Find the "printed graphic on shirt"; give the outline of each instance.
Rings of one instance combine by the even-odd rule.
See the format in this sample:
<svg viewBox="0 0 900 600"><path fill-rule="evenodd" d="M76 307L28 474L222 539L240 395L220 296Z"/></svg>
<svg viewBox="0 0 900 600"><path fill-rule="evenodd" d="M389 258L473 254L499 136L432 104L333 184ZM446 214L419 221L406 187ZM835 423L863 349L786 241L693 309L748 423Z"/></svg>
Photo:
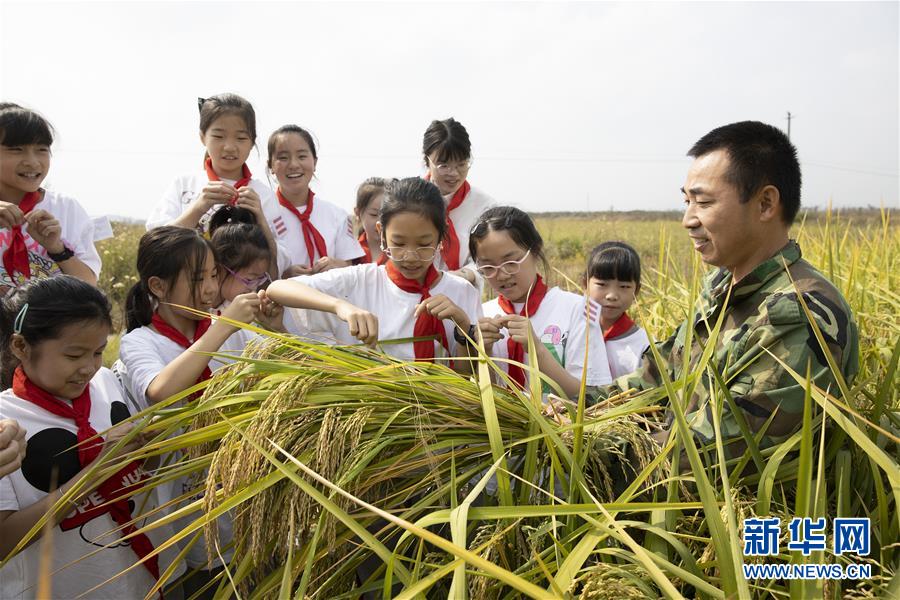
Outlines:
<svg viewBox="0 0 900 600"><path fill-rule="evenodd" d="M26 481L36 489L49 493L76 475L81 469L77 451L77 437L74 432L60 428L47 428L30 437L21 469L22 474ZM96 491L83 498L75 512L60 522L60 530L67 531L79 528L79 536L86 542L99 547L112 545L120 536L109 532L108 522L102 521L94 527L91 522L108 511L104 498ZM110 421L113 426L127 419L130 415L125 403L114 401L110 406ZM133 469L121 474L121 487L131 486L145 478L147 474L136 464ZM134 510L134 502L129 500L130 509ZM113 545L128 546L128 541Z"/></svg>
<svg viewBox="0 0 900 600"><path fill-rule="evenodd" d="M565 350L568 339L568 332L563 332L559 326L555 325L548 325L544 330L540 337L540 342L544 345L554 358L561 366L565 367ZM551 393L552 389L545 381L542 385L542 393Z"/></svg>

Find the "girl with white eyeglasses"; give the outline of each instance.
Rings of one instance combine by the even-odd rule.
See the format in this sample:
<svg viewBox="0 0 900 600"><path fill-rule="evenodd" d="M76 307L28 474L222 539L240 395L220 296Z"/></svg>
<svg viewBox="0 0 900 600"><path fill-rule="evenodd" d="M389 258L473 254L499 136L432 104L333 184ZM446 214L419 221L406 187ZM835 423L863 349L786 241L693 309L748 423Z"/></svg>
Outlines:
<svg viewBox="0 0 900 600"><path fill-rule="evenodd" d="M583 370L587 368L586 385L593 386L612 383L601 329L597 317L587 312L587 298L554 287L548 288L538 270L539 263L547 270L542 239L530 217L524 211L511 207L495 207L485 212L469 233L469 248L480 273L497 294L497 298L483 304L484 317L478 321L486 349L493 357L515 361L511 363L504 360L497 363L509 377L511 383L525 390L529 389L528 371L514 363L530 364L527 351L529 333L534 340L539 370L555 382L568 397L575 397L579 390ZM545 383L543 387L544 394L553 390ZM588 352L585 362L585 345Z"/></svg>

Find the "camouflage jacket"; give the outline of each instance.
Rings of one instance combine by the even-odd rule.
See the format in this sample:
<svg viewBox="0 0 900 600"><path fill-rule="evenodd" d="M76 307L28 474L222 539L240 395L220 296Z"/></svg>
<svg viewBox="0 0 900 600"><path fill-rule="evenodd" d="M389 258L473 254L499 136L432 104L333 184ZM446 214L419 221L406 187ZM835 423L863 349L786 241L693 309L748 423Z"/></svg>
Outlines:
<svg viewBox="0 0 900 600"><path fill-rule="evenodd" d="M806 376L808 366L817 387L839 394L819 343L797 297L800 292L844 377L849 383L858 371L859 356L857 327L845 299L829 280L802 258L798 243L791 241L774 256L761 264L734 286L725 304L732 281L731 273L720 267L705 278L693 317L693 338L690 350L690 368L695 369L722 310L725 314L709 365L717 369L752 432L759 433L773 412L777 411L759 444L760 449L778 444L799 428L802 420L804 389L765 348L802 376ZM708 367L701 375L686 406L687 422L701 446L714 440L710 393L718 385ZM597 399L632 388L643 390L658 387L663 383L649 348L638 370L615 381L613 385L595 389ZM656 345L673 382L681 377L684 367L686 332L691 325L686 319L669 339ZM746 444L728 403L723 401L720 424L728 456L733 457L746 452ZM667 431L675 427L670 408L667 412Z"/></svg>

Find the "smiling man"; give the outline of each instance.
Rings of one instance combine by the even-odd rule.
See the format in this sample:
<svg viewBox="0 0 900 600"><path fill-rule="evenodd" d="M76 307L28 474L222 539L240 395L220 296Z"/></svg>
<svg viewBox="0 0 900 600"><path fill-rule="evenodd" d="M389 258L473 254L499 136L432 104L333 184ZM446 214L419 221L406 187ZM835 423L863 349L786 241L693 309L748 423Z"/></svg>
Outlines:
<svg viewBox="0 0 900 600"><path fill-rule="evenodd" d="M670 338L657 345L669 377L675 381L683 375L686 352L690 372L700 376L686 407L687 419L697 442L703 447L714 441L712 398L723 398L711 368L696 372L701 354L710 342L710 333L721 316L722 324L709 365L720 374L741 415L733 414L728 402L722 401L721 426L728 456L742 456L747 447L738 424L740 416L759 439L761 449L781 442L800 427L805 391L783 365L805 376L808 369L816 385L838 396L835 378L828 366L826 352L830 354L843 377L850 382L858 370L858 332L849 307L838 289L802 257L799 245L789 238L789 231L800 205L801 174L795 148L781 130L761 122L745 121L717 128L701 138L687 154L694 158L682 190L685 207L683 225L704 262L716 268L706 277L691 319L682 323ZM648 389L662 385L662 377L648 349L637 372L619 378L613 386L595 390L594 401L629 388ZM820 345L797 295L801 295L825 341L825 348ZM659 440L664 441L674 426L671 411Z"/></svg>

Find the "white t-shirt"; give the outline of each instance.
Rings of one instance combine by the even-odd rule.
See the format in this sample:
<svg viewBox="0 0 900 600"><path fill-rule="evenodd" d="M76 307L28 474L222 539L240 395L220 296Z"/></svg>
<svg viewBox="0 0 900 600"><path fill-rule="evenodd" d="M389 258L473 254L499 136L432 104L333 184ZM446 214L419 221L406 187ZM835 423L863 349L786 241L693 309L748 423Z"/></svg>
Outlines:
<svg viewBox="0 0 900 600"><path fill-rule="evenodd" d="M315 196L310 221L322 236L325 242L327 255L340 260L350 260L363 256L364 253L353 231L352 221L346 212L334 204ZM296 216L278 202L276 197L276 215L273 225L273 232L279 245L286 249L289 257L289 265L311 266L300 221ZM298 207L299 212L303 213L306 207ZM320 258L316 253L316 259Z"/></svg>
<svg viewBox="0 0 900 600"><path fill-rule="evenodd" d="M613 379L632 373L640 366L642 353L649 347L649 339L644 328L638 328L633 332L626 336L611 340L605 342L610 369Z"/></svg>
<svg viewBox="0 0 900 600"><path fill-rule="evenodd" d="M386 272L386 266L370 263L330 270L319 274L297 277L293 279L372 313L378 318L378 340L386 340L413 337L415 323L414 310L421 301L421 295L403 291L392 282ZM350 335L347 324L332 314L313 310L285 309L285 326L289 332L327 342L348 345L359 344L359 340ZM439 280L429 291L432 296L443 294L460 307L474 324L481 315L479 292L463 278L444 272ZM382 345L383 352L402 360L415 360L413 343ZM455 323L449 319L443 321L451 357L458 354L454 337ZM447 355L440 343L435 341L435 357Z"/></svg>
<svg viewBox="0 0 900 600"><path fill-rule="evenodd" d="M121 338L119 350L120 358L127 371L126 384L138 410L145 410L149 405L146 396L147 388L164 367L183 353L185 349L172 340L158 333L149 326L143 326L129 332ZM184 477L170 483L169 487L159 486L161 500L167 502L197 487L189 477ZM204 567L207 563L205 535L200 538L188 552L185 559L190 567ZM226 514L217 519L220 546L223 547L232 541L232 518ZM175 529L184 528L200 515L193 513L174 522ZM213 357L210 361L210 369L214 370L225 363ZM230 560L234 550L222 551L226 561ZM222 563L216 558L212 566L217 566ZM179 457L175 456L168 459L170 464Z"/></svg>
<svg viewBox="0 0 900 600"><path fill-rule="evenodd" d="M208 174L204 170L192 175L187 175L176 178L166 191L161 199L154 207L146 222L147 230L169 223L178 218L199 195L209 183ZM274 233L274 220L277 215L277 201L271 188L265 182L252 177L249 187L256 191L260 198L262 209L269 227ZM208 210L201 218L197 227L204 234L208 233L210 219L215 212L224 205L218 203ZM233 186L237 181L222 178L221 181Z"/></svg>
<svg viewBox="0 0 900 600"><path fill-rule="evenodd" d="M480 291L483 287L483 278L477 271L474 261L469 252L469 243L470 231L484 212L490 208L497 206L497 202L492 198L470 184L470 189L460 206L450 212L450 219L453 223L459 241L460 253L459 268L465 268L473 271L475 275L477 286ZM449 269L438 251L435 261L435 266L441 270ZM452 194L444 197L446 205L452 200Z"/></svg>
<svg viewBox="0 0 900 600"><path fill-rule="evenodd" d="M26 508L39 501L49 493L52 466L59 466L60 483L67 481L81 469L75 448L77 428L73 420L58 417L30 402L17 398L9 388L0 394L0 417L16 419L27 432L27 453L21 469L0 480L0 511L15 511ZM75 598L136 563L139 559L129 545L121 544L93 553L122 536L119 532L109 533L119 527L107 512L88 519L82 512L102 503L103 499L97 494L91 494L83 500L77 513L73 510L53 531L52 558L52 598ZM130 416L121 395L115 376L107 369L101 368L90 382L91 408L90 423L100 433ZM143 597L156 582L147 569L139 566L86 595L91 598L106 598L115 599ZM41 540L37 540L22 551L21 565L26 597L34 597L39 574ZM133 516L153 511L159 504L155 489L132 497ZM173 536L171 525L164 525L147 533L155 548ZM177 548L170 548L160 553L158 561L161 574L177 557ZM176 577L186 569L182 562L175 570ZM141 527L150 521L140 520L135 525Z"/></svg>
<svg viewBox="0 0 900 600"><path fill-rule="evenodd" d="M60 223L62 230L61 235L63 243L75 252L75 256L89 267L99 277L102 262L94 245L94 226L93 221L79 203L73 198L51 190L45 190L43 199L35 206L34 210L43 209L53 215ZM41 279L62 274L60 266L48 257L47 251L28 234L28 225L24 224L22 230L29 253L29 262L32 279ZM0 260L0 297L9 295L14 289L28 281L21 273L15 272L15 281L8 274ZM13 233L11 229L1 228L0 233L0 255L9 248Z"/></svg>
<svg viewBox="0 0 900 600"><path fill-rule="evenodd" d="M536 313L530 317L532 328L536 336L535 343L543 343L560 364L574 377L581 379L584 366L585 338L589 326L588 370L585 384L592 386L611 384L611 378L601 329L595 320L588 321L585 315L585 297L554 287L548 290ZM502 339L493 344L492 356L505 359L509 357L507 343L508 331L501 329ZM489 318L505 315L496 298L483 304L484 316ZM508 373L508 363L498 362L498 366ZM518 313L524 305L514 303L513 307ZM528 364L527 347L523 363ZM529 374L526 370L526 383Z"/></svg>

